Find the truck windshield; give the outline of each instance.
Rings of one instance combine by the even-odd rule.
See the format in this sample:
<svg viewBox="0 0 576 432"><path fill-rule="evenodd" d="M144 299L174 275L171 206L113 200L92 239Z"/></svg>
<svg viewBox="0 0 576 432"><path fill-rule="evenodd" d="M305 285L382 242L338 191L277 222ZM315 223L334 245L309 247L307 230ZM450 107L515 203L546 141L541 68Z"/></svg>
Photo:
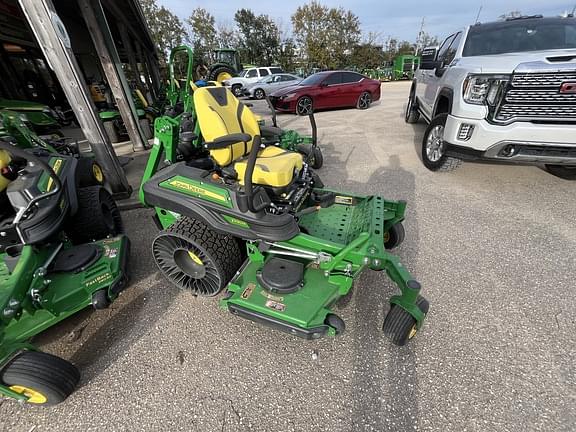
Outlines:
<svg viewBox="0 0 576 432"><path fill-rule="evenodd" d="M576 49L576 18L527 18L523 19L486 24L475 25L470 28L463 52L464 57L547 50L566 49Z"/></svg>

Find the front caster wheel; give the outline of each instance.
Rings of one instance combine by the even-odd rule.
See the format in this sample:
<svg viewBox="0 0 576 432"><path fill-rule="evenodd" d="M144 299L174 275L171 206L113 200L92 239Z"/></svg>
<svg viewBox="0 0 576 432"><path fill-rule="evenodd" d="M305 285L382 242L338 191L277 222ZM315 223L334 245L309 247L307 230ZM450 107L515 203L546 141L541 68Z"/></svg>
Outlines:
<svg viewBox="0 0 576 432"><path fill-rule="evenodd" d="M99 310L105 309L109 307L111 303L111 302L108 296L107 289L102 289L93 293L91 302L94 309Z"/></svg>
<svg viewBox="0 0 576 432"><path fill-rule="evenodd" d="M394 344L399 346L403 346L411 339L415 336L418 330L416 320L406 311L401 307L397 305L392 305L390 310L386 316L383 326L383 331L385 335L389 337ZM429 303L424 297L418 296L416 304L421 311L426 315L429 309Z"/></svg>
<svg viewBox="0 0 576 432"><path fill-rule="evenodd" d="M12 390L26 396L28 403L54 405L61 403L74 391L80 379L80 374L77 368L66 360L43 352L26 351L19 354L7 364L1 373L1 382Z"/></svg>
<svg viewBox="0 0 576 432"><path fill-rule="evenodd" d="M328 326L332 327L335 331L336 335L340 335L344 333L345 329L345 324L343 320L338 316L334 314L328 314L326 317L325 322Z"/></svg>
<svg viewBox="0 0 576 432"><path fill-rule="evenodd" d="M395 248L402 244L405 238L405 230L402 223L397 223L390 228L384 235L384 243L385 249L390 250Z"/></svg>

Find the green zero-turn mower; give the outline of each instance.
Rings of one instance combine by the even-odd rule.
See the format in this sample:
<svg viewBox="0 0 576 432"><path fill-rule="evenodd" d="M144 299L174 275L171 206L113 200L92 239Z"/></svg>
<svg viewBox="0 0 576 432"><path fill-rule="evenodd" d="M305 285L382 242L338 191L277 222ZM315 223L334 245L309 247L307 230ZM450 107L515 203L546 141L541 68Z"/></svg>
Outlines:
<svg viewBox="0 0 576 432"><path fill-rule="evenodd" d="M390 299L391 306L382 328L395 344L403 345L421 329L429 304L420 294L420 285L394 255L386 251L399 245L404 237L403 221L406 203L389 201L377 196L367 196L324 189L322 183L301 154L262 144L259 125L255 117L225 87L203 87L194 92L194 107L207 156L202 159L176 161L178 125L169 118L157 118L155 125L155 141L140 189L140 201L156 210L154 217L161 230L152 243L153 256L162 274L175 285L196 295L213 296L226 290L220 304L234 314L309 339L342 333L345 327L343 320L332 311L333 305L351 290L355 280L364 269L385 270L401 291Z"/></svg>
<svg viewBox="0 0 576 432"><path fill-rule="evenodd" d="M196 118L193 94L200 87L193 81L193 51L191 47L184 45L172 49L169 60L169 86L167 90L167 101L168 105L160 121L160 126L155 123L155 131L159 131L159 135L155 132L155 138L169 139L173 142L167 147L171 151L175 151L174 156L179 160L197 158L199 154L207 153L202 146L203 137ZM312 136L302 135L294 130L278 128L275 110L268 99L272 115L273 126L265 126L263 120L258 120L262 141L267 145L271 144L284 149L302 153L313 168L320 169L323 164L323 155L317 144L317 129L313 114L309 116L312 130ZM218 82L205 82L209 86L221 87ZM246 109L252 105L239 103ZM176 128L180 128L180 133L176 133Z"/></svg>
<svg viewBox="0 0 576 432"><path fill-rule="evenodd" d="M105 308L116 298L127 283L126 269L130 243L122 233L121 216L110 194L98 182L80 187L78 175L79 160L71 156L50 153L42 149L24 150L0 140L0 395L38 404L58 404L73 392L80 378L79 371L68 361L37 350L29 341L32 337L90 305L97 309Z"/></svg>

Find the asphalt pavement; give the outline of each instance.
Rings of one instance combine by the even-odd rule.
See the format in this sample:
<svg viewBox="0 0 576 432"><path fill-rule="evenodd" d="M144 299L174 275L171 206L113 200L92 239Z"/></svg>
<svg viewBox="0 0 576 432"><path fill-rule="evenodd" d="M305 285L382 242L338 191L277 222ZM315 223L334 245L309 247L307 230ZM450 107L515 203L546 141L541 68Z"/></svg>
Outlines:
<svg viewBox="0 0 576 432"><path fill-rule="evenodd" d="M131 285L107 311L86 311L41 335L36 341L42 349L69 359L83 371L80 387L64 404L51 408L23 405L4 399L0 401L0 430L9 431L263 431L574 431L576 422L576 336L574 282L576 278L576 184L553 177L537 167L497 166L467 163L451 174L427 172L419 160L420 143L426 124L407 125L402 118L410 83L383 83L382 100L366 111L351 109L317 113L317 120L325 164L319 175L332 188L407 200L406 241L396 252L421 283L431 306L425 327L407 347L395 347L380 332L388 299L396 290L385 274L367 271L357 282L350 303L338 312L347 323L347 332L340 337L307 342L243 320L219 309L215 298L195 298L170 286L158 273L149 249L157 230L147 209L128 210L123 216L132 242ZM306 119L280 114L279 125L307 131ZM266 112L263 102L256 102L255 111Z"/></svg>

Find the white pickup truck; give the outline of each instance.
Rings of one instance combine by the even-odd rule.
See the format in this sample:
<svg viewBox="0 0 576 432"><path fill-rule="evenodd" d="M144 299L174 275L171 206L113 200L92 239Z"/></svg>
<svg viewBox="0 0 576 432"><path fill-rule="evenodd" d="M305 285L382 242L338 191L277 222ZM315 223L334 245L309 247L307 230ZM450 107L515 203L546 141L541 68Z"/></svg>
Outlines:
<svg viewBox="0 0 576 432"><path fill-rule="evenodd" d="M458 167L462 160L485 160L496 162L544 165L549 172L565 179L576 180L576 17L544 18L540 16L530 16L483 24L476 24L450 35L439 47L428 48L423 51L421 65L415 76L411 89L405 115L406 123L416 123L421 115L429 124L423 140L422 159L425 166L434 171L447 171Z"/></svg>

